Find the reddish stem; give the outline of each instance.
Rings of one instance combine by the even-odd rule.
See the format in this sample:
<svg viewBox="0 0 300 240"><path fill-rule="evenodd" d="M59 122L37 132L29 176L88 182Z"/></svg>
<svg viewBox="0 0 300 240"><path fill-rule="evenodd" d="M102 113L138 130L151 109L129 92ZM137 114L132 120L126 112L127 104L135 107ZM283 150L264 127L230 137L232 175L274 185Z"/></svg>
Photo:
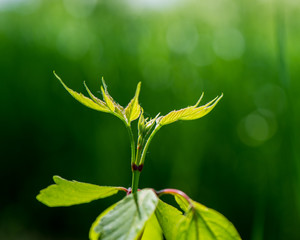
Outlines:
<svg viewBox="0 0 300 240"><path fill-rule="evenodd" d="M185 200L186 199L190 206L193 207L192 201L191 200L188 195L180 190L174 189L162 189L164 190L156 191L156 193L159 197L160 196L165 194L178 195L182 196Z"/></svg>
<svg viewBox="0 0 300 240"><path fill-rule="evenodd" d="M123 187L114 187L117 189L125 192L128 193L128 189L127 189Z"/></svg>

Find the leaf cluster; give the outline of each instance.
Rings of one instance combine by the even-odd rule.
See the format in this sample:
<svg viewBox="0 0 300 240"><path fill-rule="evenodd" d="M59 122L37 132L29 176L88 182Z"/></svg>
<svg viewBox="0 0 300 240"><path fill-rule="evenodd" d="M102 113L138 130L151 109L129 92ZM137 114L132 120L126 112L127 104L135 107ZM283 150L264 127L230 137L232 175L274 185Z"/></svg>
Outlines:
<svg viewBox="0 0 300 240"><path fill-rule="evenodd" d="M126 107L121 106L111 96L103 79L101 88L102 100L93 95L84 82L89 98L72 90L54 73L66 90L78 101L84 105L95 110L112 114L122 120L128 130L131 142L132 187L128 189L123 187L103 186L67 180L57 176L52 177L55 183L45 189L41 190L36 199L50 207L72 206L78 204L88 203L95 200L108 197L122 191L128 193L120 201L107 208L104 212L99 215L91 226L89 236L90 240L113 240L156 239L187 240L201 239L212 240L237 240L241 239L234 227L223 215L192 200L184 193L175 189L165 189L158 192L152 189L143 189L138 191L138 185L140 174L143 168L146 152L153 137L161 127L182 120L193 120L203 117L211 111L222 97L217 97L203 106L199 106L203 93L195 105L178 110L174 110L163 116L157 115L153 118L145 118L138 100L142 83L138 83L135 94ZM173 194L181 210L180 210L162 201L159 197L164 194ZM131 127L131 122L138 119L138 134L136 147Z"/></svg>
<svg viewBox="0 0 300 240"><path fill-rule="evenodd" d="M239 240L241 239L231 222L218 212L188 198L179 191L175 190L169 194L174 195L175 199L182 211L166 203L159 199L160 193L152 189L143 189L134 194L128 194L118 202L109 207L97 217L90 229L89 236L90 240L108 240L112 239L119 240L123 240L143 239L141 240L159 239L163 240L163 236L169 240L195 240L199 239L214 240ZM121 187L105 187L92 184L75 181L69 181L58 176L53 176L54 184L41 191L37 198L41 202L50 207L57 207L88 203L95 200L111 196L121 191L128 191ZM164 194L169 193L166 190Z"/></svg>
<svg viewBox="0 0 300 240"><path fill-rule="evenodd" d="M102 81L101 92L104 100L101 100L92 94L84 81L84 85L87 91L90 98L86 97L82 93L78 93L66 86L66 85L56 73L54 72L55 75L67 91L78 101L84 105L95 110L103 112L111 113L119 118L128 125L133 121L140 117L139 124L139 131L141 135L155 125L158 127L164 126L180 120L193 120L198 119L206 115L214 108L221 98L222 98L223 94L219 97L217 97L203 106L198 107L203 97L203 92L200 98L195 105L191 106L178 110L174 110L164 116L159 116L159 114L153 119L144 118L143 109L140 105L138 100L140 92L141 86L141 82L138 83L134 97L131 100L126 107L123 107L114 100L108 92L107 85L102 77Z"/></svg>

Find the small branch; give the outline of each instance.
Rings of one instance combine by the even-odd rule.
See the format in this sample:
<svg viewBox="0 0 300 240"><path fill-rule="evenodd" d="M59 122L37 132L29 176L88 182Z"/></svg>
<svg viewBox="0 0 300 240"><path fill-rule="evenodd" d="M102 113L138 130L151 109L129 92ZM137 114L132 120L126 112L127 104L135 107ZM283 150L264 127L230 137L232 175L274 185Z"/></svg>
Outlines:
<svg viewBox="0 0 300 240"><path fill-rule="evenodd" d="M117 187L115 188L121 191L125 191L124 192L128 193L128 189L127 189L123 187Z"/></svg>
<svg viewBox="0 0 300 240"><path fill-rule="evenodd" d="M175 195L175 196L178 195L184 198L189 204L192 209L194 206L192 202L190 197L185 193L180 190L174 189L162 189L164 190L156 191L156 193L158 196L159 198L162 195L168 194Z"/></svg>
<svg viewBox="0 0 300 240"><path fill-rule="evenodd" d="M143 149L142 154L139 161L139 165L145 164L144 163L146 154L149 146L152 139L156 133L160 128L162 126L158 125L157 125L149 137Z"/></svg>
<svg viewBox="0 0 300 240"><path fill-rule="evenodd" d="M134 163L135 161L135 143L133 133L131 129L131 126L126 124L126 122L124 122L126 126L126 128L128 131L128 133L130 138L131 150L131 163Z"/></svg>

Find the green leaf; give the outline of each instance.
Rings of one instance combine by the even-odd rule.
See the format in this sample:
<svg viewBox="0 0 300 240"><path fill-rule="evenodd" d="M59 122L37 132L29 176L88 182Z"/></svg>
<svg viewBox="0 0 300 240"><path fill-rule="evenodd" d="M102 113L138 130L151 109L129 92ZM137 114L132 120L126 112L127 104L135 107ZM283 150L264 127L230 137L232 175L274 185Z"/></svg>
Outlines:
<svg viewBox="0 0 300 240"><path fill-rule="evenodd" d="M176 236L179 224L182 220L184 217L180 211L174 207L160 200L159 201L155 213L158 221L163 231L163 233L167 240L172 240L176 238Z"/></svg>
<svg viewBox="0 0 300 240"><path fill-rule="evenodd" d="M185 212L189 211L190 207L189 203L188 202L185 198L180 195L174 195L176 201L182 210Z"/></svg>
<svg viewBox="0 0 300 240"><path fill-rule="evenodd" d="M137 86L134 98L131 100L125 109L125 113L128 120L128 122L130 122L135 120L139 117L141 110L141 106L139 104L138 100L141 86L141 82L139 82Z"/></svg>
<svg viewBox="0 0 300 240"><path fill-rule="evenodd" d="M74 181L69 181L58 176L54 176L53 179L56 184L51 185L44 189L40 191L39 195L37 196L37 200L50 207L67 206L91 202L91 201L107 197L115 194L119 191L119 187L112 187L104 186L104 187L96 185Z"/></svg>
<svg viewBox="0 0 300 240"><path fill-rule="evenodd" d="M56 77L61 83L66 90L78 101L84 105L90 108L95 110L104 112L108 112L109 110L106 106L95 102L89 98L85 96L81 93L78 93L67 87L58 75L54 72L54 74Z"/></svg>
<svg viewBox="0 0 300 240"><path fill-rule="evenodd" d="M91 92L87 86L85 82L84 81L84 85L89 95L94 102L101 106L105 109L105 112L110 112L110 110L107 106L106 103L94 96Z"/></svg>
<svg viewBox="0 0 300 240"><path fill-rule="evenodd" d="M239 240L241 239L238 233L232 223L223 216L223 215L212 209L210 209L199 203L192 201L194 207L188 210L185 217L181 220L178 226L178 233L175 239L178 240L191 240L195 239L216 240ZM177 204L182 205L182 201ZM186 205L185 204L183 208L186 209ZM175 198L177 202L179 198Z"/></svg>
<svg viewBox="0 0 300 240"><path fill-rule="evenodd" d="M115 104L113 99L109 94L107 90L107 87L103 78L102 79L103 88L101 85L101 90L103 97L103 98L107 105L109 109L113 112L115 111Z"/></svg>
<svg viewBox="0 0 300 240"><path fill-rule="evenodd" d="M131 194L127 196L117 203L115 207L104 216L103 216L98 224L94 229L95 233L99 233L100 240L131 240L135 239L141 235L146 223L151 216L154 212L158 202L158 199L156 195L151 189L145 189L140 191L135 194Z"/></svg>
<svg viewBox="0 0 300 240"><path fill-rule="evenodd" d="M179 120L192 120L200 118L208 114L213 109L223 96L223 94L222 93L220 97L217 97L205 105L200 107L196 108L193 113L189 115L184 116Z"/></svg>
<svg viewBox="0 0 300 240"><path fill-rule="evenodd" d="M163 240L163 237L162 230L159 224L155 214L152 214L152 215L148 221L147 222L145 226L145 227L141 240L154 240L152 239L159 240Z"/></svg>
<svg viewBox="0 0 300 240"><path fill-rule="evenodd" d="M89 239L92 240L98 240L99 238L100 233L95 232L95 228L99 223L103 217L104 216L116 206L116 204L113 204L100 214L93 223L90 229L89 234Z"/></svg>
<svg viewBox="0 0 300 240"><path fill-rule="evenodd" d="M198 107L197 107L199 104L203 96L203 93L197 103L193 106L192 106L178 110L171 111L171 112L164 116L160 117L160 119L159 123L161 126L165 125L181 120L192 120L200 118L204 116L210 112L215 106L222 97L223 95L219 96L221 97L216 97L216 98L205 105Z"/></svg>

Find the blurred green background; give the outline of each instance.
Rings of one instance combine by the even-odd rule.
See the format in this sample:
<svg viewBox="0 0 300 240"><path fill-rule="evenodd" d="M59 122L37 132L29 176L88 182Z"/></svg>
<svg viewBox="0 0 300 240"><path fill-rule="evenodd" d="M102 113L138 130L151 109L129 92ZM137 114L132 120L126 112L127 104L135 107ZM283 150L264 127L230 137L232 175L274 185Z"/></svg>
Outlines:
<svg viewBox="0 0 300 240"><path fill-rule="evenodd" d="M204 103L224 92L224 97L212 112L202 119L189 122L178 122L163 128L154 138L148 154L140 181L140 187L167 188L179 188L195 200L219 211L233 222L243 239L259 240L266 239L300 239L300 193L299 124L300 30L300 4L298 0L275 1L271 0L201 0L112 0L108 1L88 0L0 0L0 56L1 156L0 177L1 183L0 206L0 240L45 240L55 239L68 240L87 239L90 225L105 208L122 197L122 193L108 199L69 208L48 208L34 199L40 190L52 183L52 176L57 174L64 178L104 185L130 186L131 180L129 139L123 123L111 115L93 111L76 102L63 88L53 74L53 69L74 90L85 93L83 85L84 79L92 91L99 93L101 75L105 78L112 96L123 106L133 97L137 81L142 81L140 100L147 116L155 116L159 111L163 114L195 103L200 95L205 92Z"/></svg>

